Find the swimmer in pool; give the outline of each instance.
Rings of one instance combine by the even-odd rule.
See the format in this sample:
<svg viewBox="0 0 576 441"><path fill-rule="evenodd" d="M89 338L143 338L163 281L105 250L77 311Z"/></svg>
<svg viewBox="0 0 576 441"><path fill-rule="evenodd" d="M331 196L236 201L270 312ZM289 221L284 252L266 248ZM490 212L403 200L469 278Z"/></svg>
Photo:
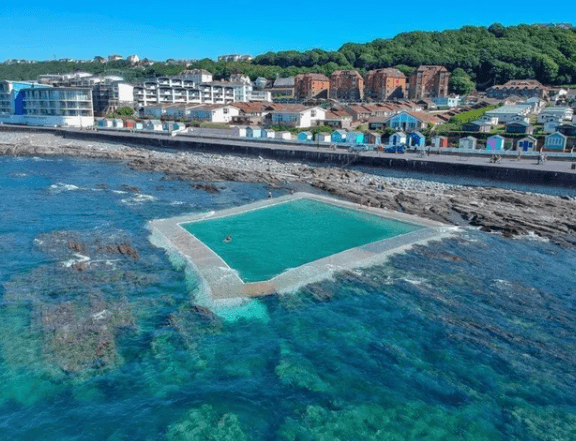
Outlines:
<svg viewBox="0 0 576 441"><path fill-rule="evenodd" d="M233 235L229 234L225 237L224 242L227 243L231 242L232 238L232 236Z"/></svg>

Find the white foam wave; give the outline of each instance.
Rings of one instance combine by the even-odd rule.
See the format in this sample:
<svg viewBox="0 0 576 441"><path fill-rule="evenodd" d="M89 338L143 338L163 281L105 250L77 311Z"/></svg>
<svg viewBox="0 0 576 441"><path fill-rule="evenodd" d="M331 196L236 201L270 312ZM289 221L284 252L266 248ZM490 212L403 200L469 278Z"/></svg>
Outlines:
<svg viewBox="0 0 576 441"><path fill-rule="evenodd" d="M71 191L82 190L80 189L82 188L72 184L59 183L49 186L50 190L56 193L59 193L67 191Z"/></svg>
<svg viewBox="0 0 576 441"><path fill-rule="evenodd" d="M64 267L68 268L72 266L77 263L84 262L88 262L91 260L90 257L82 255L78 253L75 253L74 256L76 256L76 259L71 259L62 263Z"/></svg>
<svg viewBox="0 0 576 441"><path fill-rule="evenodd" d="M142 204L146 202L150 202L155 201L158 199L152 195L138 194L131 198L122 199L121 202L127 205L137 205Z"/></svg>

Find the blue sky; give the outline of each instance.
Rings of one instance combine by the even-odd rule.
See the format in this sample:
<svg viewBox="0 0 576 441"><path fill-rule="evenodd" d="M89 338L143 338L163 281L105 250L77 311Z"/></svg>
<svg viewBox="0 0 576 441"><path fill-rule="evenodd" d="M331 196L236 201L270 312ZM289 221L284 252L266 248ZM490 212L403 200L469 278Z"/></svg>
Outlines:
<svg viewBox="0 0 576 441"><path fill-rule="evenodd" d="M318 2L298 0L289 1L245 2L223 0L203 2L163 1L84 2L63 0L56 2L30 0L20 7L13 1L0 10L0 61L10 58L38 59L69 58L85 59L117 53L124 56L135 54L157 60L176 59L216 58L219 54L234 53L258 54L271 50L275 51L292 49L303 50L318 47L328 50L338 49L344 42L366 42L378 38L388 38L405 31L455 29L467 24L484 26L496 22L506 25L525 23L571 21L570 17L576 18L576 2L568 2L549 8L530 0L471 2L449 0L442 3L417 0L396 3L371 0L360 2Z"/></svg>

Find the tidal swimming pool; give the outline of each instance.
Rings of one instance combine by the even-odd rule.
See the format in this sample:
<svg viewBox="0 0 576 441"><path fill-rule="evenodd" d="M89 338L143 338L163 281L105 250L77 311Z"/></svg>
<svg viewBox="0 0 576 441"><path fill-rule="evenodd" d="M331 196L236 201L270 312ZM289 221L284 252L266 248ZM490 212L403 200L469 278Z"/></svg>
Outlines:
<svg viewBox="0 0 576 441"><path fill-rule="evenodd" d="M303 198L290 200L237 214L224 216L182 224L181 226L214 251L232 268L238 271L240 278L245 282L258 282L270 279L285 271L346 250L418 230L421 226L386 218L366 212L338 206L312 199ZM228 236L232 238L228 241L224 239Z"/></svg>

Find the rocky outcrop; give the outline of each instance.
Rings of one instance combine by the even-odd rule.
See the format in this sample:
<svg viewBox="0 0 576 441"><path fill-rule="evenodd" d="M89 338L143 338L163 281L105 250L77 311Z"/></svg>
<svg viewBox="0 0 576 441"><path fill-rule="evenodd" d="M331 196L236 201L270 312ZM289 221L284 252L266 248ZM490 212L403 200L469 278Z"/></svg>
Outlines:
<svg viewBox="0 0 576 441"><path fill-rule="evenodd" d="M214 193L219 191L216 186L205 182L231 181L242 182L263 182L275 187L296 184L307 184L336 196L359 204L403 212L455 225L466 225L478 227L485 231L500 233L508 237L531 234L550 239L559 244L576 245L576 219L573 215L576 210L575 198L550 196L495 188L468 187L442 184L414 179L400 179L388 178L339 167L322 167L308 164L274 161L261 158L252 158L191 152L176 152L158 151L118 144L77 141L66 145L62 139L52 135L27 135L20 138L12 133L12 137L0 144L0 154L19 155L61 155L116 159L126 161L127 165L134 169L160 172L165 174L164 180L180 180L191 181L192 188ZM122 254L137 259L138 253L125 244L110 245L109 252ZM137 191L133 187L125 186L126 190Z"/></svg>

